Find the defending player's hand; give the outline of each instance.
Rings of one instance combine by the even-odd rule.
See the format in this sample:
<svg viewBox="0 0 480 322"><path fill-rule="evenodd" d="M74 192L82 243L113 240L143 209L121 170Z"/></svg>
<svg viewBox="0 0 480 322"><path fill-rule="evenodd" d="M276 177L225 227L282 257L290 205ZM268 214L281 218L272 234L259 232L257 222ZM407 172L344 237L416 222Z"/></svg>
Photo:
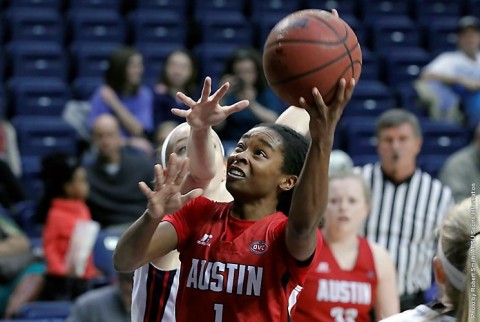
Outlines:
<svg viewBox="0 0 480 322"><path fill-rule="evenodd" d="M207 128L221 123L232 113L242 110L248 106L249 102L246 100L239 101L232 105L226 106L222 106L219 104L220 100L224 97L230 86L228 82L225 83L211 96L211 78L206 76L201 96L197 102L180 91L177 93L177 97L186 105L191 109L187 110L183 110L175 108L171 110L173 114L181 117L185 117L189 125L193 128L198 129Z"/></svg>
<svg viewBox="0 0 480 322"><path fill-rule="evenodd" d="M187 202L198 197L203 193L203 189L195 189L183 195L180 192L180 186L188 171L188 158L186 158L181 162L177 162L177 158L176 154L171 154L168 161L169 167L164 169L160 164L155 165L155 189L151 190L145 182L140 182L139 186L142 191L148 200L148 214L155 219L160 219L167 215L175 212L182 208Z"/></svg>
<svg viewBox="0 0 480 322"><path fill-rule="evenodd" d="M333 135L337 124L344 110L352 95L355 85L355 80L353 79L347 84L345 79L341 78L338 84L337 90L334 101L328 106L324 103L322 96L317 88L312 88L312 94L314 98L315 106L309 106L303 97L299 98L300 106L304 108L308 113L310 117L310 122L309 126L311 138L318 137L316 138L322 137L325 135Z"/></svg>

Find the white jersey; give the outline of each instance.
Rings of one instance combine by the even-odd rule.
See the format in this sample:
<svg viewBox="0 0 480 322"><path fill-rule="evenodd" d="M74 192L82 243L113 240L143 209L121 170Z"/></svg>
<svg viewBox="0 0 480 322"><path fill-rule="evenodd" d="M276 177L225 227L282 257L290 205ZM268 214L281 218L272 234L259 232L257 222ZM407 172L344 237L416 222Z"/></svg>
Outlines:
<svg viewBox="0 0 480 322"><path fill-rule="evenodd" d="M479 81L480 79L480 53L477 54L477 59L473 60L466 56L466 54L460 51L453 51L451 52L442 53L426 66L424 68L424 72L426 72L448 77L463 77Z"/></svg>
<svg viewBox="0 0 480 322"><path fill-rule="evenodd" d="M409 310L403 312L389 317L385 319L381 320L381 322L421 322L425 321L434 322L455 322L457 318L447 315L443 315L429 307L425 305L418 305L415 309Z"/></svg>
<svg viewBox="0 0 480 322"><path fill-rule="evenodd" d="M132 322L175 322L175 305L178 287L179 277L180 273L178 269L168 271L164 271L159 269L150 263L139 268L134 272L132 298L132 303L131 312Z"/></svg>

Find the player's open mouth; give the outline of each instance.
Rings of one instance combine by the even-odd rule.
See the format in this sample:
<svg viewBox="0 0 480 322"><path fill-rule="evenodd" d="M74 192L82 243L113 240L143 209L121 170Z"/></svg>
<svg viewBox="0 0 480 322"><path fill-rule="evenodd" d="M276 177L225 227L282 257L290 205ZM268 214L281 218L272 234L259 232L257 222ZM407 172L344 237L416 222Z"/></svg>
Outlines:
<svg viewBox="0 0 480 322"><path fill-rule="evenodd" d="M241 177L241 178L245 177L245 173L240 169L236 167L232 166L231 166L228 171L228 173L230 176L237 177Z"/></svg>

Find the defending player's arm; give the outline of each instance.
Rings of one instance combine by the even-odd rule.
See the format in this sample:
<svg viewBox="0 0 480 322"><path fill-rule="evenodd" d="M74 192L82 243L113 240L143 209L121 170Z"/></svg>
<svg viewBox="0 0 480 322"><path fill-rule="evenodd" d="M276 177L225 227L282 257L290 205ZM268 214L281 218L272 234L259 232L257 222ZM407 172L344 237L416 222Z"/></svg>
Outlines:
<svg viewBox="0 0 480 322"><path fill-rule="evenodd" d="M283 112L278 118L275 123L290 127L294 130L303 135L307 135L309 132L309 123L310 117L305 109L297 107L292 105Z"/></svg>
<svg viewBox="0 0 480 322"><path fill-rule="evenodd" d="M212 138L213 126L222 122L228 115L241 110L248 106L248 101L244 100L236 103L230 106L220 106L219 103L229 89L229 83L223 84L214 94L210 96L211 90L211 78L206 76L200 100L196 102L181 92L176 95L182 102L190 108L189 110L172 109L173 113L186 119L191 128L190 134L187 145L187 154L190 160L190 170L182 186L182 191L187 191L193 188L199 188L206 189L211 181L217 173L215 158L215 152Z"/></svg>
<svg viewBox="0 0 480 322"><path fill-rule="evenodd" d="M155 165L155 191L152 191L143 181L139 185L148 200L147 209L141 217L127 229L120 239L115 250L114 257L114 265L116 270L123 272L130 272L147 263L165 255L177 247L178 239L177 233L171 223L161 221L166 215L177 211L189 201L201 195L201 189L195 189L185 195L180 194L180 184L183 180L187 172L188 166L188 159L177 165L176 159L176 155L172 154L169 160L169 168L164 171L160 165Z"/></svg>
<svg viewBox="0 0 480 322"><path fill-rule="evenodd" d="M328 187L328 172L330 153L332 149L335 129L343 111L352 94L355 83L353 79L347 86L345 79L341 79L339 84L335 100L330 106L326 106L317 88L312 91L317 106L309 106L302 97L300 103L310 116L309 128L311 137L310 147L299 180L294 191L286 232L286 244L292 256L301 261L307 260L314 252L317 241L317 228L323 215L327 203Z"/></svg>

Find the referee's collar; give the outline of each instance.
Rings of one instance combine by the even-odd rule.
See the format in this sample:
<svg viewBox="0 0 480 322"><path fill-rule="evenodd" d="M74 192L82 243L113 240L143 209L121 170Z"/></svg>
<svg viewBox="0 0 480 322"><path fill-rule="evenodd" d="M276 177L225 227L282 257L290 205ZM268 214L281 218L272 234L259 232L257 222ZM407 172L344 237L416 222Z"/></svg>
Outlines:
<svg viewBox="0 0 480 322"><path fill-rule="evenodd" d="M398 186L404 183L409 183L416 172L417 172L418 168L415 168L415 171L408 177L401 181L397 181L392 177L385 173L384 169L383 168L379 162L378 165L384 178L384 180L388 180L389 181L395 185Z"/></svg>

